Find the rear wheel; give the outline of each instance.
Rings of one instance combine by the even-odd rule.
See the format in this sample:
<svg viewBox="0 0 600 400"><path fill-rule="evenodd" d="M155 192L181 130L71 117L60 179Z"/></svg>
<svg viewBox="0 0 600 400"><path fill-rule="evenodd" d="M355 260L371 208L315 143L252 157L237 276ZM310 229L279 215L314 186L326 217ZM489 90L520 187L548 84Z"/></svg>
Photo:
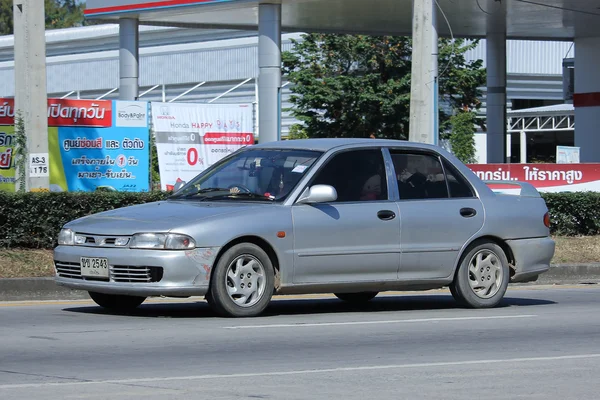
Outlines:
<svg viewBox="0 0 600 400"><path fill-rule="evenodd" d="M207 301L216 312L226 317L250 317L259 315L266 309L272 297L274 285L274 269L271 261L266 252L258 246L251 243L243 243L234 246L226 251L220 258L213 273L210 290L210 294L206 296Z"/></svg>
<svg viewBox="0 0 600 400"><path fill-rule="evenodd" d="M508 261L503 249L495 243L490 241L481 241L475 243L468 248L459 265L454 281L450 286L451 293L457 301L463 305L473 308L490 308L498 305L506 293L510 277Z"/></svg>
<svg viewBox="0 0 600 400"><path fill-rule="evenodd" d="M341 300L353 304L360 304L365 303L371 300L377 296L378 292L360 292L356 293L334 293L335 296Z"/></svg>
<svg viewBox="0 0 600 400"><path fill-rule="evenodd" d="M146 297L107 294L95 292L88 292L93 301L100 306L107 309L118 311L126 311L135 309L145 301Z"/></svg>

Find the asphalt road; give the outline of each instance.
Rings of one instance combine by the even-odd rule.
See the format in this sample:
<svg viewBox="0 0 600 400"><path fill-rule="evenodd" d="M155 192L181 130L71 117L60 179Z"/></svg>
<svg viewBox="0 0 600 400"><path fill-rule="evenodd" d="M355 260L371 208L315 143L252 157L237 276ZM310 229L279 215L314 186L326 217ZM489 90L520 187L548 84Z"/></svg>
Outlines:
<svg viewBox="0 0 600 400"><path fill-rule="evenodd" d="M511 288L502 307L490 310L470 310L457 308L448 292L379 297L367 306L352 308L335 299L315 300L288 299L275 301L264 317L249 319L223 319L215 317L203 301L175 301L148 302L131 315L110 314L88 302L0 303L0 400L107 399L115 400L130 399L417 399L587 399L598 398L600 391L600 286L560 287Z"/></svg>

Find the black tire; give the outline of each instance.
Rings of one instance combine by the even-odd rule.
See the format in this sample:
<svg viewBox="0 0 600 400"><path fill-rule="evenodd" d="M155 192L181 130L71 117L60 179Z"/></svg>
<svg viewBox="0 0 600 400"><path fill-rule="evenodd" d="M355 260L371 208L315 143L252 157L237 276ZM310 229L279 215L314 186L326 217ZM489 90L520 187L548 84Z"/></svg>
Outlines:
<svg viewBox="0 0 600 400"><path fill-rule="evenodd" d="M450 286L451 293L459 304L471 308L492 308L497 306L503 298L506 292L510 279L509 262L502 248L492 241L478 241L469 246L462 257L453 282ZM480 254L479 268L474 268L477 263ZM474 273L481 274L477 277Z"/></svg>
<svg viewBox="0 0 600 400"><path fill-rule="evenodd" d="M458 303L463 304L464 304L464 299L457 290L456 287L455 283L453 282L449 287L451 293L453 297Z"/></svg>
<svg viewBox="0 0 600 400"><path fill-rule="evenodd" d="M129 311L135 309L145 301L146 297L107 294L95 292L88 292L93 301L100 306L104 308L116 311Z"/></svg>
<svg viewBox="0 0 600 400"><path fill-rule="evenodd" d="M368 302L378 295L378 292L359 292L357 293L333 293L337 298L343 301L353 304L362 304Z"/></svg>
<svg viewBox="0 0 600 400"><path fill-rule="evenodd" d="M212 294L210 290L205 294L205 299L209 305L213 303L214 302L213 299Z"/></svg>
<svg viewBox="0 0 600 400"><path fill-rule="evenodd" d="M274 288L274 267L268 255L257 245L250 243L241 243L230 248L220 257L213 271L210 289L210 294L206 297L209 304L219 315L227 317L252 317L260 315L267 307L272 297ZM230 296L228 288L243 284L248 288L248 283L252 284L253 281L258 293L250 295L246 300L238 297L239 303L234 300L235 294ZM241 272L233 264L237 265L238 259L242 259L242 264L247 261L245 268L252 268L253 273L246 270L243 277L240 277ZM229 268L238 280L236 284L228 273ZM262 268L263 273L259 274L256 269Z"/></svg>

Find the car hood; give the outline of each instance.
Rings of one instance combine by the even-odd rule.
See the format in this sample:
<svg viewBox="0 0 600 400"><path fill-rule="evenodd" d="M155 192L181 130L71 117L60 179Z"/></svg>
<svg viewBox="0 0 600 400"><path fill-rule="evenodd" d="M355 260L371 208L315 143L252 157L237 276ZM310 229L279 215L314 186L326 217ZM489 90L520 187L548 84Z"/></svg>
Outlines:
<svg viewBox="0 0 600 400"><path fill-rule="evenodd" d="M102 235L129 235L140 232L166 232L207 219L234 213L246 213L251 209L268 206L271 204L228 202L199 202L191 201L163 201L131 206L103 212L84 217L70 222L64 226L77 232Z"/></svg>

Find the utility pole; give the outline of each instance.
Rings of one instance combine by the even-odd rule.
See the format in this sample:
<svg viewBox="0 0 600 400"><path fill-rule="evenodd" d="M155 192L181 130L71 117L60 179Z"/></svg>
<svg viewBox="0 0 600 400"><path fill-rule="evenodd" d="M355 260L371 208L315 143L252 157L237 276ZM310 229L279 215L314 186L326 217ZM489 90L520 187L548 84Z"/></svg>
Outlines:
<svg viewBox="0 0 600 400"><path fill-rule="evenodd" d="M438 39L435 0L413 0L412 45L411 97L410 104L409 141L412 141L438 145L438 113Z"/></svg>
<svg viewBox="0 0 600 400"><path fill-rule="evenodd" d="M23 120L27 141L26 182L18 182L19 186L25 184L26 191L49 190L49 172L47 98L46 67L45 14L43 2L36 0L13 0L14 35L15 105L15 119L19 113Z"/></svg>

